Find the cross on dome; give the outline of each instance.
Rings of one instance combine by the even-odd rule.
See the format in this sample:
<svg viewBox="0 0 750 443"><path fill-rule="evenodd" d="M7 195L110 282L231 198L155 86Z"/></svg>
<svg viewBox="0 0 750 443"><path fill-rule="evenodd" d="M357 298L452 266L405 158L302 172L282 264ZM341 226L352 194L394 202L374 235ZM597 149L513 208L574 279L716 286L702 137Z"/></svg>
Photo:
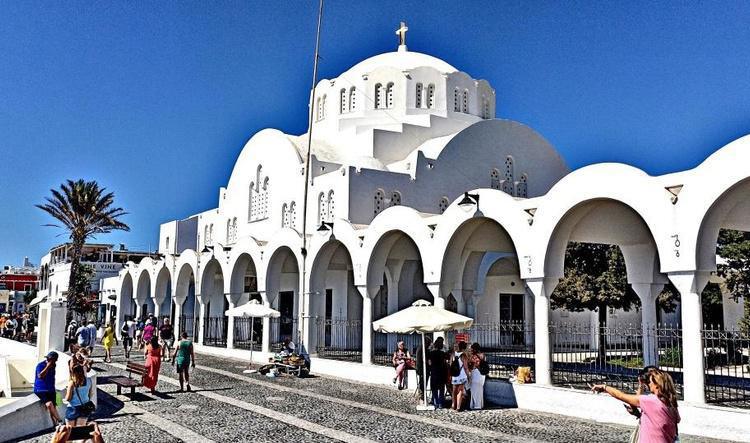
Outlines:
<svg viewBox="0 0 750 443"><path fill-rule="evenodd" d="M404 21L400 22L400 27L396 30L395 34L399 36L399 51L403 51L406 50L406 33L409 29Z"/></svg>

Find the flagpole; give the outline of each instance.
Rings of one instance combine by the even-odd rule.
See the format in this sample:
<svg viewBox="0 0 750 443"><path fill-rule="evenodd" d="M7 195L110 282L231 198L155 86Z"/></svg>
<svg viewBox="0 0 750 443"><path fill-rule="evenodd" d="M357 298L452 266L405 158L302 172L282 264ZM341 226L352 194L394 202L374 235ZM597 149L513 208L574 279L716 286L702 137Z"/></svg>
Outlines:
<svg viewBox="0 0 750 443"><path fill-rule="evenodd" d="M323 0L320 0L317 24L316 39L310 101L309 106L308 133L308 139L304 173L303 217L302 218L302 243L301 254L302 258L301 273L301 300L302 304L301 311L300 327L301 331L300 336L300 341L303 346L305 345L305 315L310 313L305 313L306 281L307 234L308 199L312 136L313 128L313 119L315 108L315 90L317 79L317 75L319 56L320 38L323 10Z"/></svg>

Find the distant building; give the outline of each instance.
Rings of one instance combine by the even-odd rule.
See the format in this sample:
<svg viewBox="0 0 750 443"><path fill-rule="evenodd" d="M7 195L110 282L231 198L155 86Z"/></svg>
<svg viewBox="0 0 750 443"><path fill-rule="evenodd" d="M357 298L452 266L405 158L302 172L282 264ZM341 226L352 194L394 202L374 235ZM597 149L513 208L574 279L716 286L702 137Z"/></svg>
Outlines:
<svg viewBox="0 0 750 443"><path fill-rule="evenodd" d="M39 268L30 263L28 257L25 256L23 266L5 265L0 273L0 313L7 312L23 312L25 309L24 296L38 289L39 277Z"/></svg>
<svg viewBox="0 0 750 443"><path fill-rule="evenodd" d="M128 261L138 261L153 254L143 251L130 251L122 243L117 249L111 244L85 244L82 251L81 264L93 266L95 273L91 280L91 288L90 297L92 301L99 302L99 288L100 280L109 277L116 276ZM39 289L36 298L31 302L32 306L46 300L57 301L66 299L70 274L72 247L72 243L65 243L51 248L49 253L41 258L39 273Z"/></svg>

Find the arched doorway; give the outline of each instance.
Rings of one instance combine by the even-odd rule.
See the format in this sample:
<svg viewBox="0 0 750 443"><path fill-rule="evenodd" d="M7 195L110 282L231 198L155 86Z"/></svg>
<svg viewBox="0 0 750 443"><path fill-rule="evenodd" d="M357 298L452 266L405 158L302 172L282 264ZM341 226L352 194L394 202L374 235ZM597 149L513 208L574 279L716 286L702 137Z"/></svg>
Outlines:
<svg viewBox="0 0 750 443"><path fill-rule="evenodd" d="M197 316L196 302L195 279L193 268L188 264L183 264L180 269L177 275L177 281L174 295L175 313L175 329L177 333L186 332L194 341L198 340Z"/></svg>
<svg viewBox="0 0 750 443"><path fill-rule="evenodd" d="M203 310L203 344L207 346L225 347L227 342L227 318L224 313L228 308L228 302L224 294L224 286L222 269L218 261L213 257L207 264L204 269L201 281L201 288L200 297Z"/></svg>
<svg viewBox="0 0 750 443"><path fill-rule="evenodd" d="M234 306L240 306L252 300L256 300L262 304L263 300L258 291L258 283L256 266L251 256L246 253L242 253L238 258L233 268L230 284L230 297ZM253 318L237 317L233 319L233 329L234 333L233 338L235 348L246 349L251 349L255 351L262 351L263 321L261 318Z"/></svg>
<svg viewBox="0 0 750 443"><path fill-rule="evenodd" d="M287 337L296 343L300 342L301 326L299 320L300 307L299 292L299 268L297 259L289 247L284 246L276 250L269 261L266 280L266 293L267 301L272 308L280 311L280 318L269 319L269 341L271 350L280 349L282 341ZM309 317L309 312L303 314Z"/></svg>

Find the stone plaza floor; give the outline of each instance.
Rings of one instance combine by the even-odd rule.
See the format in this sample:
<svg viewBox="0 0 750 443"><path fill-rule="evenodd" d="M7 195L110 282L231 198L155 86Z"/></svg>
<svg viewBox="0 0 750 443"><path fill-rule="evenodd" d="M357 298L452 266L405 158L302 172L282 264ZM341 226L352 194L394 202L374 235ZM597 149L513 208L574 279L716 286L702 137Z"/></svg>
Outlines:
<svg viewBox="0 0 750 443"><path fill-rule="evenodd" d="M490 409L457 413L448 409L425 412L415 411L416 400L413 393L377 385L369 385L315 375L300 379L288 376L271 379L264 376L242 374L247 362L198 354L196 367L191 374L193 392L180 392L176 374L170 362L163 362L156 395L140 387L132 399L127 395L116 396L116 386L108 382L108 377L124 374L125 359L121 348L117 348L112 364L102 363L103 349L96 348L94 369L98 372L99 407L94 418L100 423L106 442L238 442L242 441L265 442L468 442L628 442L631 428L518 409ZM718 441L681 435L681 442L713 442ZM22 441L49 442L51 432ZM134 361L142 361L142 353L134 351L131 356Z"/></svg>

